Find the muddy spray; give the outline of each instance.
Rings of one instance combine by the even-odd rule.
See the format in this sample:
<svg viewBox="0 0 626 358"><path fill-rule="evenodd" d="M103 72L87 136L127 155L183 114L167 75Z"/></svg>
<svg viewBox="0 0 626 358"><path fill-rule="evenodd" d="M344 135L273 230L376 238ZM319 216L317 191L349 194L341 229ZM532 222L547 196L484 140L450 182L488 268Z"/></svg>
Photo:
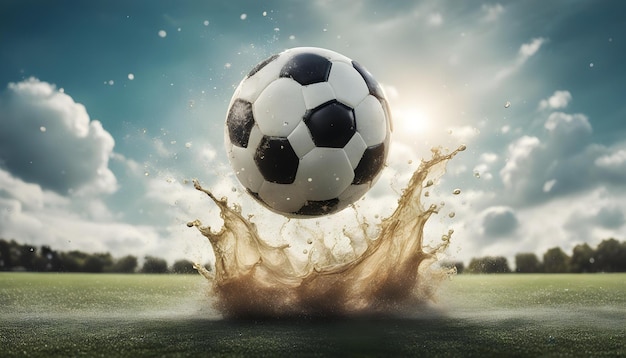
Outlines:
<svg viewBox="0 0 626 358"><path fill-rule="evenodd" d="M438 213L439 207L434 204L425 209L420 201L423 189L432 185L434 179L444 174L446 163L466 147L462 146L447 155L434 148L431 160L423 160L404 190L393 213L381 221L377 237L367 237L365 228L361 228L367 244L362 254L344 262L338 260L329 247L325 246L323 238L312 240L308 262L302 267L295 265L287 250L289 245L271 246L262 239L254 223L243 216L239 205L230 206L225 198L219 199L195 181L195 188L207 194L219 209L224 224L218 232L196 220L188 223L188 227L195 227L210 241L216 257L215 269L209 272L200 265L195 268L210 281L210 296L219 312L226 318L265 317L335 317L400 314L418 308L431 300L437 288L444 279L452 275L455 271L435 265L438 256L448 247L452 234L452 229L433 247L424 247L424 226L432 215ZM350 238L350 232L343 232Z"/></svg>

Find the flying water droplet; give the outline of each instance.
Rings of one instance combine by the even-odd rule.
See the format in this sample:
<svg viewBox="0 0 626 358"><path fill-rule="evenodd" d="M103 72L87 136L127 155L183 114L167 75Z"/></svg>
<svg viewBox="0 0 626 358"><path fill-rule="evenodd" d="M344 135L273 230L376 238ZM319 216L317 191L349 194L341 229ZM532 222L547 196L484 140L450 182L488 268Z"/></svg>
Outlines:
<svg viewBox="0 0 626 358"><path fill-rule="evenodd" d="M509 108L511 106L511 102L510 101L506 101L504 105L504 108Z"/></svg>
<svg viewBox="0 0 626 358"><path fill-rule="evenodd" d="M458 189L454 189L452 193L455 195L459 195L461 192L461 190L457 188Z"/></svg>

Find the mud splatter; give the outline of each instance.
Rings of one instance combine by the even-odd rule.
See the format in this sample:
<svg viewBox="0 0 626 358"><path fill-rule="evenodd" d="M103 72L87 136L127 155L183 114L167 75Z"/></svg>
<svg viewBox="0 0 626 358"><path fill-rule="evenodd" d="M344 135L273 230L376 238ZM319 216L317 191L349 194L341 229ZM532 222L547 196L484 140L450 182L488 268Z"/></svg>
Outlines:
<svg viewBox="0 0 626 358"><path fill-rule="evenodd" d="M308 262L303 266L294 264L287 245L271 246L262 239L254 223L243 216L238 205L229 206L225 198L219 199L195 181L195 188L207 194L220 210L223 225L218 232L196 220L188 223L188 227L195 227L211 242L216 258L215 271L208 271L198 264L195 268L211 282L211 295L217 309L227 318L255 317L336 317L401 313L429 302L441 281L454 272L434 265L437 255L446 249L451 239L452 229L433 247L424 247L424 227L431 215L438 213L439 207L434 204L425 209L420 200L423 188L431 186L433 178L443 175L447 161L466 148L462 146L450 153L444 154L439 150L433 150L432 158L421 162L403 191L394 213L381 221L377 237L367 237L365 224L359 228L367 243L366 249L357 257L341 262L324 243L323 237L308 241ZM352 239L349 231L342 233Z"/></svg>

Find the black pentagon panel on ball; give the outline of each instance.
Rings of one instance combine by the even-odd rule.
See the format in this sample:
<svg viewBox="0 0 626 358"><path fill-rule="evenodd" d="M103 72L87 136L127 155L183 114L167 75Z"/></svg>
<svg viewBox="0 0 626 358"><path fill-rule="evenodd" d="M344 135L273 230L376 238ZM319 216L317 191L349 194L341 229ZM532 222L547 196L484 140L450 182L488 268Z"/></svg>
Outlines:
<svg viewBox="0 0 626 358"><path fill-rule="evenodd" d="M274 55L266 59L258 64L249 72L247 76L250 77L254 75L268 64L280 56L277 54Z"/></svg>
<svg viewBox="0 0 626 358"><path fill-rule="evenodd" d="M385 147L384 143L367 147L362 157L354 171L355 175L352 184L357 185L368 183L373 180L383 167L385 158Z"/></svg>
<svg viewBox="0 0 626 358"><path fill-rule="evenodd" d="M252 104L249 102L241 99L237 99L233 103L229 110L226 122L228 129L230 141L238 147L247 148L248 143L251 131L254 126L254 119L252 109Z"/></svg>
<svg viewBox="0 0 626 358"><path fill-rule="evenodd" d="M304 121L309 129L313 141L317 147L343 148L350 140L356 131L356 123L353 109L335 100L333 100L317 107L307 112L304 117Z"/></svg>
<svg viewBox="0 0 626 358"><path fill-rule="evenodd" d="M304 86L305 85L327 81L332 64L327 58L313 53L302 53L294 56L284 65L280 72L280 77L286 77L291 78Z"/></svg>
<svg viewBox="0 0 626 358"><path fill-rule="evenodd" d="M273 183L284 184L290 184L294 182L299 164L299 159L292 147L287 138L279 137L274 137L264 136L261 141L254 155L254 160L258 168L265 180Z"/></svg>
<svg viewBox="0 0 626 358"><path fill-rule="evenodd" d="M318 216L330 214L334 213L338 208L339 201L338 197L333 199L326 200L320 201L307 201L303 207L295 213L296 215L309 216Z"/></svg>
<svg viewBox="0 0 626 358"><path fill-rule="evenodd" d="M366 83L370 94L380 99L384 99L384 94L381 87L368 70L366 69L357 62L356 61L352 61L353 66L359 73Z"/></svg>

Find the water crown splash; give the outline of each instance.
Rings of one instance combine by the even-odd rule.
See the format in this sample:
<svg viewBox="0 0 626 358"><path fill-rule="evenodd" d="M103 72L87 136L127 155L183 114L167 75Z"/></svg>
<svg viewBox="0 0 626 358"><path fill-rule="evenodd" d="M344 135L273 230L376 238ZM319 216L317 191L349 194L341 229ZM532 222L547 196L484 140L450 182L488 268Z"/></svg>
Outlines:
<svg viewBox="0 0 626 358"><path fill-rule="evenodd" d="M448 155L434 148L431 160L422 161L404 190L393 213L380 223L378 236L374 238L365 237L367 246L362 255L344 262L336 258L322 240L307 241L314 245L309 252L309 260L302 268L295 265L287 250L289 245L271 246L261 238L254 223L244 217L239 206L229 207L226 198L219 199L194 180L195 188L207 194L220 210L223 226L217 233L197 220L188 223L188 227L196 227L211 243L216 259L214 271L209 271L200 265L194 267L210 281L215 307L227 318L256 317L332 317L398 313L429 301L442 279L452 274L453 270L435 267L436 257L448 247L452 233L451 229L436 246L430 248L424 245L424 226L431 215L437 213L439 209L435 204L424 210L420 198L423 187L433 185L429 178L443 176L446 163L466 146L461 146ZM317 260L311 259L315 251ZM364 224L360 227L366 235ZM350 238L350 232L343 232Z"/></svg>

